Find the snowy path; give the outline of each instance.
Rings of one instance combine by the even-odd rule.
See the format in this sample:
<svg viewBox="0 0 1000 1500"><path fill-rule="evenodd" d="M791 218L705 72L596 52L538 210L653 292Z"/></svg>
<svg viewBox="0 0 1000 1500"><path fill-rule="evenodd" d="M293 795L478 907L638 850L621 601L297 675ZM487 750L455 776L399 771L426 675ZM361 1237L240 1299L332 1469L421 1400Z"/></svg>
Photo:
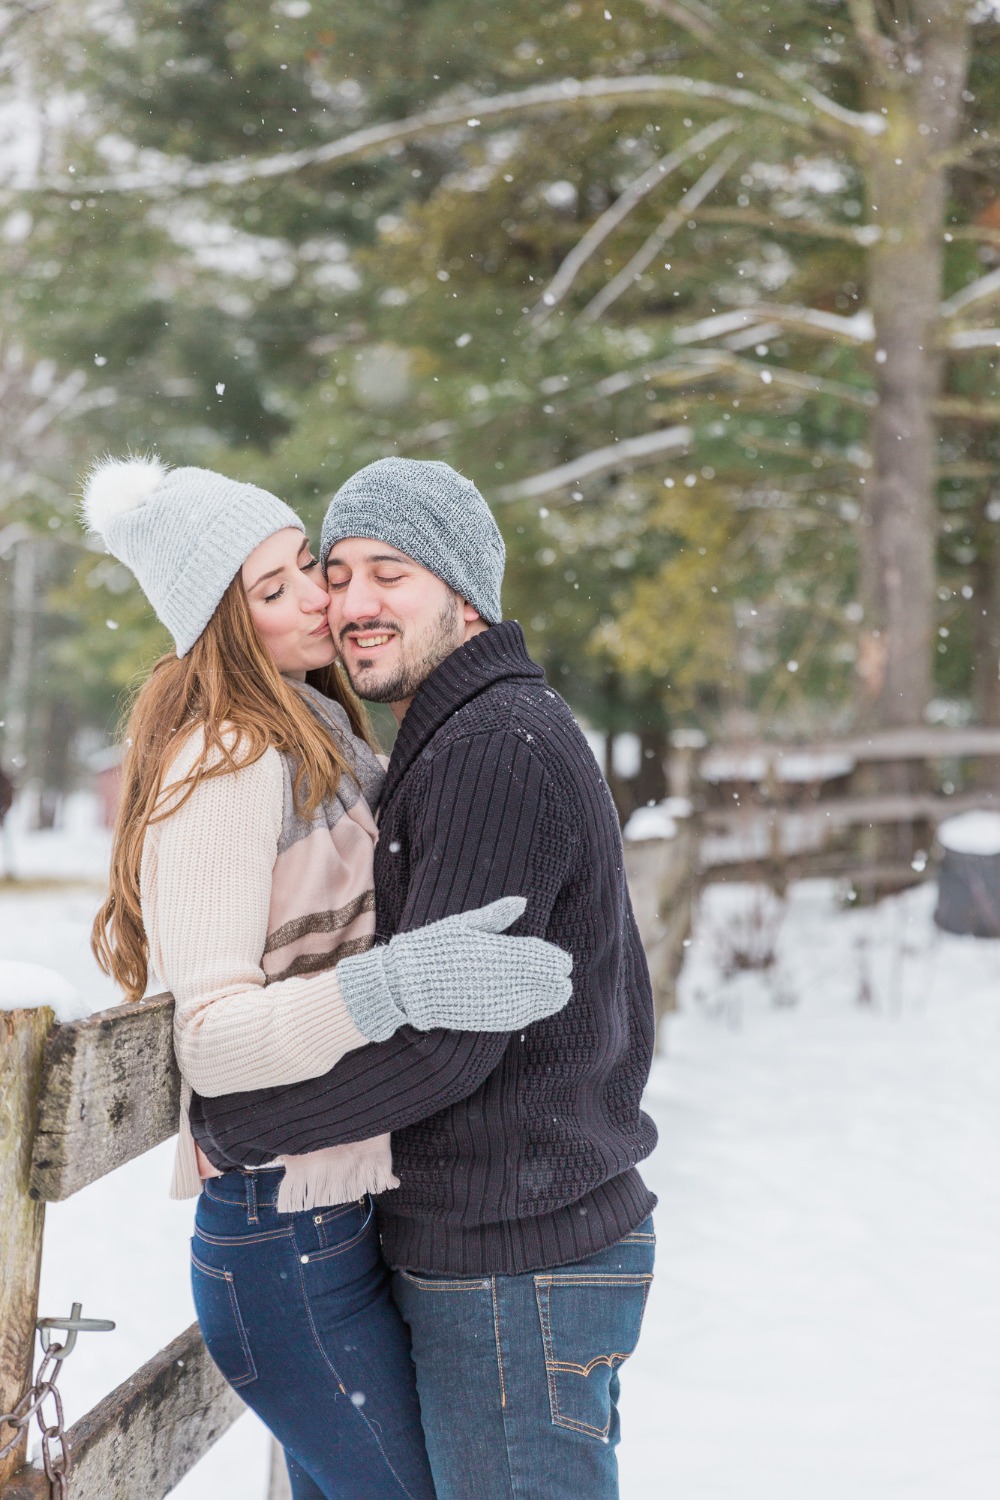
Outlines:
<svg viewBox="0 0 1000 1500"><path fill-rule="evenodd" d="M668 1025L667 1055L655 1068L647 1099L662 1136L647 1177L660 1196L657 1276L639 1350L623 1371L622 1496L637 1500L996 1500L1000 1478L1000 944L943 937L930 924L933 888L922 888L871 912L839 912L829 885L796 886L779 940L778 993L796 1003L779 1008L757 975L724 982L717 971L724 934L749 898L737 887L711 891L683 978L683 1012ZM90 1315L117 1318L118 1332L82 1340L62 1376L71 1420L191 1320L186 1266L190 1208L165 1200L170 1144L48 1211L42 1299L46 1312L62 1311L76 1297ZM73 891L0 893L0 954L49 965L80 983L96 1007L114 996L86 955L86 930L98 896L85 886ZM243 1419L174 1493L182 1500L262 1500L266 1439L252 1419ZM62 869L90 869L82 843L59 853ZM858 1005L863 967L873 1004ZM33 871L47 867L36 850Z"/></svg>

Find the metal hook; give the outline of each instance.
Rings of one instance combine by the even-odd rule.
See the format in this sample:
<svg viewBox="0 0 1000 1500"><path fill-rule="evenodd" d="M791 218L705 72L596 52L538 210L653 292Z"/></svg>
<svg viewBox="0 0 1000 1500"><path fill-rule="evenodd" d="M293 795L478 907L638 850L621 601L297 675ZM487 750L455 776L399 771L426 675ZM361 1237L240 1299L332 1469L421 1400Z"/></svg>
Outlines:
<svg viewBox="0 0 1000 1500"><path fill-rule="evenodd" d="M36 1324L44 1352L57 1361L63 1360L73 1351L79 1331L113 1331L116 1325L113 1321L100 1319L86 1319L81 1317L82 1304L74 1301L69 1317L38 1319ZM64 1343L50 1350L51 1339L49 1334L52 1329L66 1330L68 1335Z"/></svg>

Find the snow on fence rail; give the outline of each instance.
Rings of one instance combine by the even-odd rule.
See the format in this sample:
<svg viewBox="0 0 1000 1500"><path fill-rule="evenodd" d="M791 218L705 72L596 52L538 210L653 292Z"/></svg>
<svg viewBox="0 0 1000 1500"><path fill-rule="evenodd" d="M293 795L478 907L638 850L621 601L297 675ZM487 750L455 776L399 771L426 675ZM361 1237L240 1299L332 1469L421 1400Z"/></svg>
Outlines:
<svg viewBox="0 0 1000 1500"><path fill-rule="evenodd" d="M45 1202L64 1199L168 1138L177 1129L179 1081L172 1049L172 997L164 994L148 1001L122 1005L75 1022L56 1024L51 1008L0 1011L0 1334L0 1412L11 1412L32 1379ZM161 1500L246 1408L210 1361L195 1323L72 1426L65 1441L72 1458L66 1500ZM50 1484L40 1469L24 1464L24 1442L0 1466L0 1500L48 1500ZM273 1470L271 1497L287 1492L280 1470ZM6 1427L0 1434L0 1447L12 1435Z"/></svg>

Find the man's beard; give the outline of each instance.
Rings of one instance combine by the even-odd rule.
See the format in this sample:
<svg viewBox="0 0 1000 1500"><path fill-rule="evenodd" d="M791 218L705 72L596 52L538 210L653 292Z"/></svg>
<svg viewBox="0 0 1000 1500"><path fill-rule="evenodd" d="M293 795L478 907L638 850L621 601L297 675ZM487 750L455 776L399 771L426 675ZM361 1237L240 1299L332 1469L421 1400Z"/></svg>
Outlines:
<svg viewBox="0 0 1000 1500"><path fill-rule="evenodd" d="M390 676L382 680L364 681L363 675L368 664L363 660L356 663L357 681L344 659L344 664L353 688L364 701L383 703L399 702L411 698L426 679L462 642L458 595L451 593L433 624L430 635L416 661L401 660ZM400 636L402 658L405 653L404 637Z"/></svg>

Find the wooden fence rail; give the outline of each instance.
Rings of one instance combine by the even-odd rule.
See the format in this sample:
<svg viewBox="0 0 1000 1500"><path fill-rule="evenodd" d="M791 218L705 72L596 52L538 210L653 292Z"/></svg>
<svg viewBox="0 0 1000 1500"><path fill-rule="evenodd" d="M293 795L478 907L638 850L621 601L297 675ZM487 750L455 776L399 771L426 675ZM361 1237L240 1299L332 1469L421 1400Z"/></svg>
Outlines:
<svg viewBox="0 0 1000 1500"><path fill-rule="evenodd" d="M672 789L681 790L695 802L702 883L722 879L760 879L779 884L811 874L838 874L869 881L875 889L891 889L919 877L927 860L912 860L921 850L925 856L938 826L952 816L975 809L1000 809L1000 727L972 726L956 729L916 726L806 744L754 741L698 746L682 737L668 766ZM873 768L889 763L914 769L911 789L872 790ZM885 863L885 831L892 830L893 863ZM978 773L970 778L964 766L973 761Z"/></svg>
<svg viewBox="0 0 1000 1500"><path fill-rule="evenodd" d="M4 1272L0 1284L0 1410L10 1411L30 1382L35 1356L35 1325L45 1202L64 1199L171 1136L177 1129L179 1084L172 1046L172 997L166 995L114 1008L73 1023L55 1024L51 1010L0 1012L0 1248ZM161 1500L246 1409L210 1360L196 1324L191 1326L70 1428L66 1440L73 1459L69 1500ZM38 1469L24 1463L24 1444L0 1468L0 1500L48 1500L49 1483ZM271 1500L288 1495L284 1465L272 1463Z"/></svg>

